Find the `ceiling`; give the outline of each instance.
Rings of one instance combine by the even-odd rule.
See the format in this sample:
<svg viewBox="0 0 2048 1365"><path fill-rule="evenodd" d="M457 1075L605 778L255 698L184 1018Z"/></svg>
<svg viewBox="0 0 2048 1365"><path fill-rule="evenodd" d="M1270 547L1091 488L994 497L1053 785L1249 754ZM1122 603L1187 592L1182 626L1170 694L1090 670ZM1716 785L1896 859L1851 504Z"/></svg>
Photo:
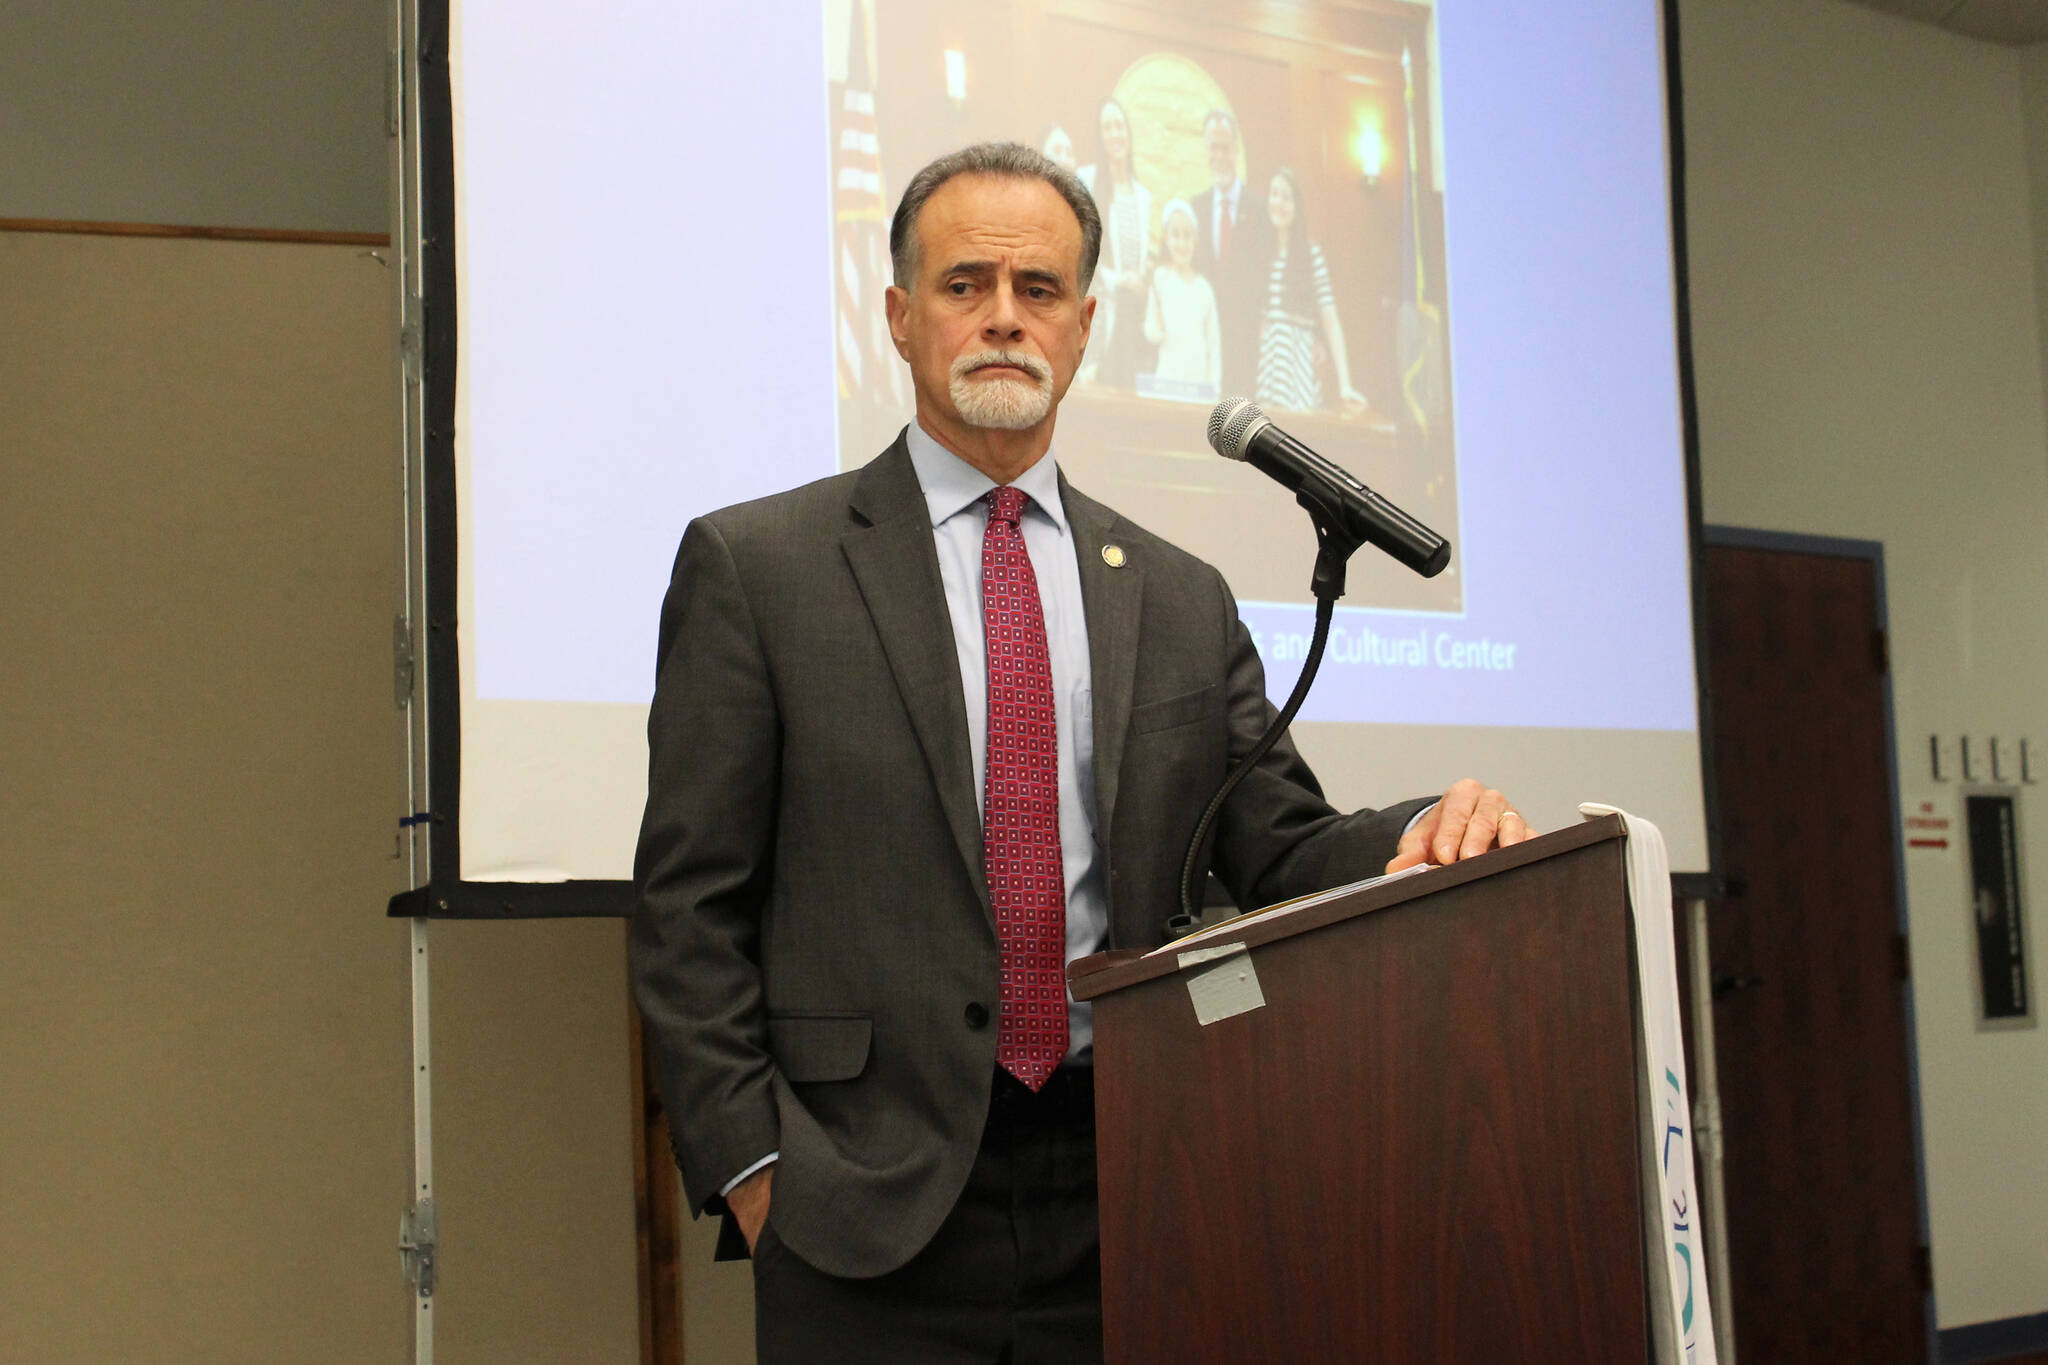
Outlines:
<svg viewBox="0 0 2048 1365"><path fill-rule="evenodd" d="M2048 42L2048 0L1853 0L1865 7L1922 21L1964 35L2014 46Z"/></svg>

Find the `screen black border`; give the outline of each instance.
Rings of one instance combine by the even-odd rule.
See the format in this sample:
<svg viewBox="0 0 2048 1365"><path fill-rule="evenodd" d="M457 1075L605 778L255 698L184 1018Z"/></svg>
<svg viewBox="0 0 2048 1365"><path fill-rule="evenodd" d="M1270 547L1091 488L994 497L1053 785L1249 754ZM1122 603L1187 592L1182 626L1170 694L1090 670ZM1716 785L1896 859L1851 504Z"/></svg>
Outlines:
<svg viewBox="0 0 2048 1365"><path fill-rule="evenodd" d="M1718 794L1713 742L1710 663L1707 653L1704 546L1700 446L1691 321L1683 123L1683 92L1679 0L1663 0L1663 34L1665 54L1665 88L1675 313L1675 329L1688 512L1689 562L1702 796L1708 867L1705 872L1672 874L1674 896L1681 899L1718 899L1730 894L1722 858Z"/></svg>
<svg viewBox="0 0 2048 1365"><path fill-rule="evenodd" d="M455 454L457 331L456 196L448 0L419 0L416 69L419 132L424 433L422 472L425 628L421 633L425 657L427 732L425 784L430 833L428 882L392 898L387 913L393 917L474 919L621 917L632 913L633 883L627 880L575 880L558 883L472 882L460 878L461 697L458 625L457 484Z"/></svg>

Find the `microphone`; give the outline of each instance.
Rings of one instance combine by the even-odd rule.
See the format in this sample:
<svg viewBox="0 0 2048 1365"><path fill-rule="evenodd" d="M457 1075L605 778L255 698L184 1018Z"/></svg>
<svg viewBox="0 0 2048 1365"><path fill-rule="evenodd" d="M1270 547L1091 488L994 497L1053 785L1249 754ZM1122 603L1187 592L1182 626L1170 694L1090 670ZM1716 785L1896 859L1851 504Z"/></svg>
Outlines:
<svg viewBox="0 0 2048 1365"><path fill-rule="evenodd" d="M1451 551L1450 542L1353 477L1350 473L1279 429L1252 401L1227 397L1214 408L1207 425L1208 442L1223 457L1251 464L1293 492L1312 514L1327 513L1354 543L1371 543L1424 577L1433 577L1447 565Z"/></svg>

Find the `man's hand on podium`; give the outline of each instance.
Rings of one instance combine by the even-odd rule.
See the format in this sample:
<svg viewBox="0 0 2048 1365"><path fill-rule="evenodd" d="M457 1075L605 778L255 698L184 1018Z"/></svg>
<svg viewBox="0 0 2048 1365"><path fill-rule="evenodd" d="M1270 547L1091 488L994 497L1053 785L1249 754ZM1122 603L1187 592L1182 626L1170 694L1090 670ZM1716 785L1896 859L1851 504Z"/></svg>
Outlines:
<svg viewBox="0 0 2048 1365"><path fill-rule="evenodd" d="M1405 833L1385 871L1393 873L1421 863L1445 865L1500 847L1508 847L1536 834L1502 793L1468 777L1458 782Z"/></svg>

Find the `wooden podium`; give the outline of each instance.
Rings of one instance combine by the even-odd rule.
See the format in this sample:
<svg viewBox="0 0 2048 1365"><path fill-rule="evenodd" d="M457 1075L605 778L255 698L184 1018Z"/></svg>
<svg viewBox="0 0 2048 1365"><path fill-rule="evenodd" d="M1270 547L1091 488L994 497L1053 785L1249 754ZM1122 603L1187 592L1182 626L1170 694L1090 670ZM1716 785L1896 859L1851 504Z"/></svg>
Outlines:
<svg viewBox="0 0 2048 1365"><path fill-rule="evenodd" d="M1150 957L1114 950L1071 965L1072 994L1094 1002L1105 1333L1111 1365L1559 1362L1643 1365L1648 1351L1637 1119L1637 1050L1623 829L1609 816L1471 860L1244 925L1191 948L1243 943L1249 952L1182 970L1176 949ZM1254 976L1264 1004L1202 1024L1194 1003L1204 971L1220 972L1237 1006Z"/></svg>

